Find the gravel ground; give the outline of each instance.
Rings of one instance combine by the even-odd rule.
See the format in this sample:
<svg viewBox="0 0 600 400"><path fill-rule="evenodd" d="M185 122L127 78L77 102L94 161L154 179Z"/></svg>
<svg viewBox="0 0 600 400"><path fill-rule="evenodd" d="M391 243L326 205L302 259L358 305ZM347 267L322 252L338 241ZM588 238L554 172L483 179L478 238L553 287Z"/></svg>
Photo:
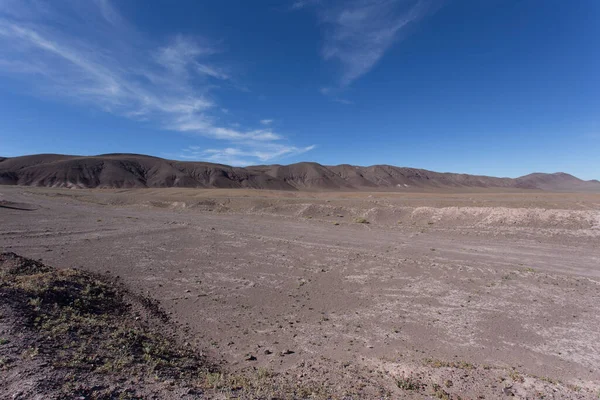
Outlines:
<svg viewBox="0 0 600 400"><path fill-rule="evenodd" d="M263 368L293 377L299 382L324 381L337 393L365 393L364 397L500 398L514 395L520 398L598 398L600 387L600 227L600 195L521 193L310 193L215 190L65 190L0 186L0 248L59 267L71 267L118 276L133 290L159 300L192 344L233 372Z"/></svg>

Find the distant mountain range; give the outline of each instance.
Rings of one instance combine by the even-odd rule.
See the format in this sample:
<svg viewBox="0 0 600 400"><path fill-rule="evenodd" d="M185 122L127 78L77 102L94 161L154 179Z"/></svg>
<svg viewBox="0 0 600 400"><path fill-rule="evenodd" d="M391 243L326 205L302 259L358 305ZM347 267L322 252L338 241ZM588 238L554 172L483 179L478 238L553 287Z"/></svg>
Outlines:
<svg viewBox="0 0 600 400"><path fill-rule="evenodd" d="M94 156L75 156L51 154L39 154L12 158L0 158L0 184L51 187L82 188L190 187L195 188L247 188L281 190L340 190L405 191L431 189L471 189L481 188L534 189L546 191L577 192L600 192L600 182L596 180L585 181L565 173L536 173L513 179L452 173L441 173L420 169L380 165L365 167L348 165L324 166L317 163L305 162L288 165L262 165L243 168L204 162L183 162L136 154L109 154Z"/></svg>

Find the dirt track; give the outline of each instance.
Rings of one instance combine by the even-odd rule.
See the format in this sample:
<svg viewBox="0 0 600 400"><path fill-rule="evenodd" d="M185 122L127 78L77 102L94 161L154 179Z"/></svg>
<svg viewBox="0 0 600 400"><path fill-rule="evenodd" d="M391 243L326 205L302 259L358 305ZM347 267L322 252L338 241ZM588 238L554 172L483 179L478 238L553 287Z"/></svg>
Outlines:
<svg viewBox="0 0 600 400"><path fill-rule="evenodd" d="M257 365L297 374L302 381L306 364L335 381L335 366L351 365L377 377L390 391L398 390L393 379L413 373L430 380L454 380L447 392L492 398L503 397L505 387L518 396L548 390L559 398L594 398L600 386L600 216L600 195L488 193L470 194L339 194L172 190L84 191L0 187L0 199L35 209L0 208L0 247L56 266L77 267L121 276L127 284L160 300L175 319L188 326L190 340L238 370ZM356 217L364 217L370 224L355 223ZM508 377L515 370L524 380ZM249 353L258 360L245 361ZM481 368L460 368L472 364Z"/></svg>

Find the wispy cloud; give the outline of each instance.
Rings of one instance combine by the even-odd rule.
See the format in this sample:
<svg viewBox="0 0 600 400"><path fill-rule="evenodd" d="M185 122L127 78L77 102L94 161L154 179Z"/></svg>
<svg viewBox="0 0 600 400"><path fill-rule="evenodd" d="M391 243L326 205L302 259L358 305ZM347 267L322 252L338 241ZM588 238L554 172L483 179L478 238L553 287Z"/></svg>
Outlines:
<svg viewBox="0 0 600 400"><path fill-rule="evenodd" d="M291 9L295 10L304 8L306 6L306 2L301 0L297 0L299 1L294 1L292 4Z"/></svg>
<svg viewBox="0 0 600 400"><path fill-rule="evenodd" d="M264 125L271 125L274 121L271 119L262 119L264 120L260 120L260 123Z"/></svg>
<svg viewBox="0 0 600 400"><path fill-rule="evenodd" d="M318 90L322 95L328 97L331 101L346 105L354 104L355 103L342 97L339 96L343 93L343 88L322 87Z"/></svg>
<svg viewBox="0 0 600 400"><path fill-rule="evenodd" d="M226 80L230 79L229 75L222 70L216 67L204 64L196 63L196 68L199 73L204 74L211 77L219 79Z"/></svg>
<svg viewBox="0 0 600 400"><path fill-rule="evenodd" d="M393 44L401 39L409 27L437 9L443 0L342 0L338 1L322 2L315 3L318 14L325 27L325 34L322 55L325 60L334 60L339 62L341 66L341 72L338 83L341 87L348 86L354 81L371 70L381 59L385 53ZM303 3L301 9L307 5Z"/></svg>
<svg viewBox="0 0 600 400"><path fill-rule="evenodd" d="M120 15L113 7L109 0L93 0L99 9L102 15L110 24L115 25L122 25L124 22Z"/></svg>
<svg viewBox="0 0 600 400"><path fill-rule="evenodd" d="M284 154L292 153L296 147L274 143L285 140L283 135L270 129L266 123L260 130L253 127L244 128L232 121L222 121L230 115L223 111L228 108L215 99L214 93L220 86L231 82L231 73L214 59L223 51L220 44L201 37L176 34L159 43L145 38L128 23L109 0L94 0L90 2L59 1L45 3L32 0L0 0L0 73L16 78L23 77L22 83L45 97L60 98L87 105L163 129L230 142L248 157L261 160L260 148L275 155L277 146L292 149ZM233 88L240 86L232 83Z"/></svg>
<svg viewBox="0 0 600 400"><path fill-rule="evenodd" d="M304 9L318 4L323 0L294 0L291 5L290 8L292 11Z"/></svg>
<svg viewBox="0 0 600 400"><path fill-rule="evenodd" d="M293 146L284 145L275 143L269 143L259 148L252 144L249 145L244 148L238 147L229 147L221 149L202 149L197 146L191 146L183 150L179 157L185 159L192 160L196 160L200 159L218 163L222 163L230 165L241 166L256 164L256 162L249 159L256 159L263 163L270 162L274 160L283 158L287 156L298 155L314 149L315 145L300 148Z"/></svg>
<svg viewBox="0 0 600 400"><path fill-rule="evenodd" d="M159 49L156 55L156 61L165 68L175 74L189 78L191 74L196 73L202 74L221 79L228 79L228 76L217 68L198 61L200 59L213 55L219 51L213 44L207 43L200 38L187 37L182 35L176 35L169 44Z"/></svg>

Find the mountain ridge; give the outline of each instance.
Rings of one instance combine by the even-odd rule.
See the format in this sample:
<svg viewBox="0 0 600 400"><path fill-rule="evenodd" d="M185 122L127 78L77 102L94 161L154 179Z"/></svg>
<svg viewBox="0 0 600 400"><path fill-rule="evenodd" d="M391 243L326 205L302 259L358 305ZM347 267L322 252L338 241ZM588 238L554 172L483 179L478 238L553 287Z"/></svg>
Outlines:
<svg viewBox="0 0 600 400"><path fill-rule="evenodd" d="M323 165L313 162L303 162L286 165L275 164L238 167L201 161L179 161L138 154L111 153L92 156L84 156L53 154L39 154L16 157L0 157L0 185L82 188L186 187L201 188L246 188L280 190L387 190L400 191L425 189L496 188L553 191L600 192L600 182L596 180L585 181L564 172L550 173L533 173L516 178L496 177L458 173L429 171L424 169L388 165L354 166L349 164Z"/></svg>

